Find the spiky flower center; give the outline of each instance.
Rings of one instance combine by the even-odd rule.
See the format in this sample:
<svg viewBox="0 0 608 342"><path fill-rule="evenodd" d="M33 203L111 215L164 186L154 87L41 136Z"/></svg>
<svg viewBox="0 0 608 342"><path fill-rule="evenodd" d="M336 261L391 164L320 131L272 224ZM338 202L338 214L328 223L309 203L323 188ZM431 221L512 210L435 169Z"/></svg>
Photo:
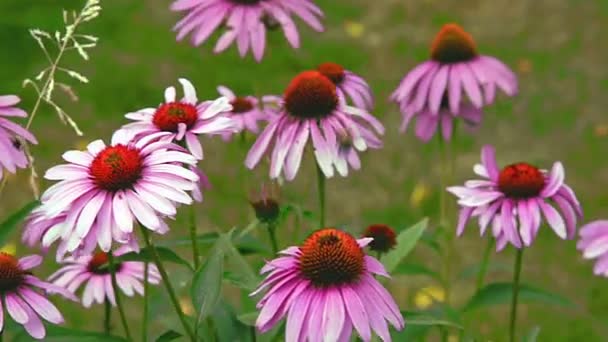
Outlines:
<svg viewBox="0 0 608 342"><path fill-rule="evenodd" d="M18 260L13 256L4 252L0 252L0 293L10 292L15 290L24 282L25 276L29 273L24 271L23 271L19 265Z"/></svg>
<svg viewBox="0 0 608 342"><path fill-rule="evenodd" d="M431 49L431 58L436 61L443 63L454 63L468 61L474 58L478 55L475 42L470 34L466 32L457 24L446 24L441 29L434 39Z"/></svg>
<svg viewBox="0 0 608 342"><path fill-rule="evenodd" d="M196 108L193 104L178 102L170 102L162 105L158 108L153 117L153 124L161 130L164 131L177 132L179 123L184 123L190 129L196 122L198 118L198 113Z"/></svg>
<svg viewBox="0 0 608 342"><path fill-rule="evenodd" d="M95 274L102 275L111 274L111 269L109 263L109 254L105 252L102 251L95 253L88 263L87 268L88 271ZM117 263L113 264L114 268L115 268L115 272L119 272L121 267L121 263Z"/></svg>
<svg viewBox="0 0 608 342"><path fill-rule="evenodd" d="M545 177L539 169L527 163L522 162L506 166L499 174L498 187L500 191L508 197L518 199L537 197L545 186Z"/></svg>
<svg viewBox="0 0 608 342"><path fill-rule="evenodd" d="M314 286L321 287L325 287L356 282L364 272L364 254L354 237L345 232L332 228L327 228L315 232L307 238L300 248L301 254L299 261L299 268L303 277L311 281Z"/></svg>
<svg viewBox="0 0 608 342"><path fill-rule="evenodd" d="M258 201L252 202L250 203L254 209L256 216L260 221L265 222L270 222L274 221L278 218L280 211L280 207L279 202L272 198L265 198L267 199L262 199Z"/></svg>
<svg viewBox="0 0 608 342"><path fill-rule="evenodd" d="M235 113L239 114L244 113L251 111L254 107L254 105L251 100L248 99L244 97L236 97L235 99L231 101L231 104L233 108L232 112Z"/></svg>
<svg viewBox="0 0 608 342"><path fill-rule="evenodd" d="M292 80L288 86L284 95L285 107L289 114L296 117L305 119L322 118L329 116L337 108L338 102L336 88L331 80L317 71L306 71L301 73Z"/></svg>
<svg viewBox="0 0 608 342"><path fill-rule="evenodd" d="M383 224L374 224L367 227L363 234L364 237L370 237L374 239L369 245L370 249L377 252L386 253L396 245L396 236L395 232L392 228L387 225Z"/></svg>
<svg viewBox="0 0 608 342"><path fill-rule="evenodd" d="M335 63L329 62L320 64L316 69L322 74L331 80L334 84L339 85L344 79L345 75L344 68L340 65Z"/></svg>
<svg viewBox="0 0 608 342"><path fill-rule="evenodd" d="M142 157L138 149L126 145L118 144L119 145L107 147L97 155L91 164L89 173L97 186L108 191L117 191L131 188L141 177L143 166Z"/></svg>

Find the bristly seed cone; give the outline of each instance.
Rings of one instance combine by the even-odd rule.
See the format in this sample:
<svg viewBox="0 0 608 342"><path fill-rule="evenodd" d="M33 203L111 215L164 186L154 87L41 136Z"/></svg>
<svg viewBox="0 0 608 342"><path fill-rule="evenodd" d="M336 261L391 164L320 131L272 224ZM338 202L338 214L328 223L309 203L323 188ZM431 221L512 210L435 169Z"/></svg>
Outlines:
<svg viewBox="0 0 608 342"><path fill-rule="evenodd" d="M111 269L109 263L109 256L107 252L99 251L93 255L89 262L87 266L87 270L92 273L102 275L111 274ZM121 263L114 264L115 272L119 272L121 267Z"/></svg>
<svg viewBox="0 0 608 342"><path fill-rule="evenodd" d="M499 175L498 186L499 190L509 198L522 199L535 197L539 195L545 186L545 178L542 172L536 167L524 162L509 165L502 169Z"/></svg>
<svg viewBox="0 0 608 342"><path fill-rule="evenodd" d="M357 281L364 272L364 253L353 236L347 233L334 228L325 228L312 233L304 242L300 248L301 254L299 258L299 268L302 276L310 281L315 287L326 287L353 283Z"/></svg>
<svg viewBox="0 0 608 342"><path fill-rule="evenodd" d="M158 108L153 117L153 124L161 130L163 131L176 132L178 131L178 125L183 122L187 128L191 128L196 122L198 118L198 113L196 108L193 104L178 102L164 103Z"/></svg>
<svg viewBox="0 0 608 342"><path fill-rule="evenodd" d="M285 107L288 113L295 117L305 119L320 119L329 116L337 108L338 102L338 98L336 88L332 81L318 71L306 71L301 73L292 80L285 91L284 97Z"/></svg>
<svg viewBox="0 0 608 342"><path fill-rule="evenodd" d="M431 48L431 58L436 61L447 64L472 60L478 55L476 45L471 35L463 30L459 25L451 23L444 25L434 39Z"/></svg>
<svg viewBox="0 0 608 342"><path fill-rule="evenodd" d="M345 76L345 72L344 68L340 65L335 63L329 62L320 64L317 68L317 72L318 71L325 76L331 80L334 84L338 85L344 80Z"/></svg>
<svg viewBox="0 0 608 342"><path fill-rule="evenodd" d="M110 191L117 191L131 188L141 177L143 166L143 162L140 152L135 148L120 144L107 147L97 155L91 164L89 172L96 185L103 189Z"/></svg>
<svg viewBox="0 0 608 342"><path fill-rule="evenodd" d="M254 104L248 99L243 97L236 97L235 99L231 101L231 104L233 108L232 111L234 113L245 113L250 111L254 108Z"/></svg>
<svg viewBox="0 0 608 342"><path fill-rule="evenodd" d="M0 252L0 293L4 293L13 291L17 289L24 281L26 275L31 273L22 270L18 263L18 259L8 253Z"/></svg>
<svg viewBox="0 0 608 342"><path fill-rule="evenodd" d="M363 234L364 237L370 237L374 240L368 245L370 250L382 253L385 253L396 246L396 236L395 232L392 228L387 225L383 224L374 224L366 228Z"/></svg>

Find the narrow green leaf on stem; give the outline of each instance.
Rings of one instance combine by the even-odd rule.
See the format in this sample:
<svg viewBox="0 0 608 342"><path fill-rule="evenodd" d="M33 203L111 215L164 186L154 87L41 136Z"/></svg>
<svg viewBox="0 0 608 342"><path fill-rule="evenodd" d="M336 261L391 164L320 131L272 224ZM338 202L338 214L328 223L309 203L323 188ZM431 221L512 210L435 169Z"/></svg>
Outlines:
<svg viewBox="0 0 608 342"><path fill-rule="evenodd" d="M277 255L279 251L278 244L276 236L276 226L275 222L269 222L267 225L267 229L271 243L272 248L273 252L273 255Z"/></svg>
<svg viewBox="0 0 608 342"><path fill-rule="evenodd" d="M194 270L198 269L200 265L200 256L198 248L197 238L197 226L195 206L191 205L189 208L189 226L190 236L192 248Z"/></svg>
<svg viewBox="0 0 608 342"><path fill-rule="evenodd" d="M168 330L157 338L156 341L157 342L169 342L177 339L183 336L183 335L173 330Z"/></svg>
<svg viewBox="0 0 608 342"><path fill-rule="evenodd" d="M35 201L29 202L7 218L7 219L0 224L0 245L4 245L7 239L10 235L19 225L30 213L35 208L40 205L40 201L36 200Z"/></svg>
<svg viewBox="0 0 608 342"><path fill-rule="evenodd" d="M410 227L405 229L398 235L396 247L385 255L382 261L387 271L390 273L397 268L397 267L414 248L428 225L428 219L426 218Z"/></svg>
<svg viewBox="0 0 608 342"><path fill-rule="evenodd" d="M193 304L198 314L197 324L199 323L210 315L216 307L220 300L221 296L224 262L224 252L221 245L217 243L211 252L211 254L203 265L195 272L190 290Z"/></svg>
<svg viewBox="0 0 608 342"><path fill-rule="evenodd" d="M482 288L484 281L485 276L488 268L489 258L490 260L490 254L494 246L494 239L490 238L489 238L485 249L483 255L481 263L479 269L477 277L476 286L476 291L478 291Z"/></svg>
<svg viewBox="0 0 608 342"><path fill-rule="evenodd" d="M151 247L146 247L137 252L132 252L126 253L116 257L117 262L132 261L151 262L155 262L154 254ZM164 247L158 247L154 247L155 252L159 259L159 260L173 263L188 267L191 271L192 270L191 266L189 262L178 255L172 250L168 248Z"/></svg>

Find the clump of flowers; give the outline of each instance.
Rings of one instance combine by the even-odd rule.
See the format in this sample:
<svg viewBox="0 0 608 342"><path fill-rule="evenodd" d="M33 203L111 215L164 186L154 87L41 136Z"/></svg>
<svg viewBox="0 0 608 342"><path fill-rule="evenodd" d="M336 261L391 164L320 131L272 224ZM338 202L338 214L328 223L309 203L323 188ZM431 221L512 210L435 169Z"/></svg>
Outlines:
<svg viewBox="0 0 608 342"><path fill-rule="evenodd" d="M24 151L23 143L26 141L33 144L37 144L37 140L28 130L13 122L6 118L18 117L23 118L27 117L27 112L15 106L20 102L20 98L14 95L4 95L0 97L0 149L2 152L2 158L0 158L0 179L3 179L4 169L10 173L15 173L18 168L27 168L28 164L28 157Z"/></svg>
<svg viewBox="0 0 608 342"><path fill-rule="evenodd" d="M256 97L250 96L238 96L230 89L224 86L219 86L218 91L220 95L228 99L232 107L232 109L224 116L228 116L233 122L235 132L227 132L222 135L225 140L229 140L233 134L246 131L256 134L259 133L259 128L258 123L261 121L270 121L270 115L264 110Z"/></svg>
<svg viewBox="0 0 608 342"><path fill-rule="evenodd" d="M582 209L573 191L565 182L565 172L561 162L555 162L550 171L542 170L526 162L511 164L499 169L496 162L494 148L488 145L483 147L481 154L481 164L476 164L473 171L484 179L467 181L464 186L454 186L446 189L458 198L458 203L461 207L457 231L458 235L462 234L467 223L472 216L478 219L482 236L491 223L492 235L497 239L497 250L501 250L508 242L518 248L531 245L541 226L543 216L549 225L561 239L574 238L578 219L582 218Z"/></svg>
<svg viewBox="0 0 608 342"><path fill-rule="evenodd" d="M215 30L223 31L214 48L214 53L220 53L227 49L231 44L236 43L239 53L243 58L250 49L256 60L261 62L266 46L266 30L281 27L289 44L294 48L298 48L300 44L299 34L294 21L291 17L297 16L315 30L319 32L323 31L323 27L319 19L323 17L322 11L310 0L210 0L177 0L171 6L171 10L187 13L173 28L177 33L177 41L181 40L191 33L192 45L197 46L205 42Z"/></svg>
<svg viewBox="0 0 608 342"><path fill-rule="evenodd" d="M365 253L363 248L371 242L371 238L356 239L347 233L333 228L324 228L313 233L299 246L290 247L280 252L281 256L268 262L260 271L268 276L252 295L265 291L266 293L256 306L261 310L256 322L256 327L262 332L268 331L286 316L286 341L326 340L331 341L349 341L354 329L364 341L370 341L374 332L384 341L391 341L387 321L397 329L402 329L405 323L400 311L389 292L374 278L373 274L389 277L381 262Z"/></svg>
<svg viewBox="0 0 608 342"><path fill-rule="evenodd" d="M248 153L245 164L249 168L254 168L266 152L272 149L271 155L270 178L276 178L283 174L287 180L293 180L299 168L304 150L310 137L318 166L327 178L333 177L335 168L340 175L344 176L348 175L348 166L356 169L360 169L360 161L357 152L364 151L368 148L378 148L383 145L377 134L384 134L384 127L375 117L364 110L347 105L332 81L318 71L305 71L296 76L286 88L278 115L264 130Z"/></svg>
<svg viewBox="0 0 608 342"><path fill-rule="evenodd" d="M412 119L416 117L416 136L425 142L430 140L440 126L444 140L451 140L454 119L461 118L468 125L475 126L481 122L482 107L494 103L497 87L510 96L515 96L518 86L516 76L509 68L496 58L479 54L472 36L456 24L445 24L432 42L430 60L424 62L416 67L406 75L391 96L392 100L398 104L403 117L401 130L405 131Z"/></svg>

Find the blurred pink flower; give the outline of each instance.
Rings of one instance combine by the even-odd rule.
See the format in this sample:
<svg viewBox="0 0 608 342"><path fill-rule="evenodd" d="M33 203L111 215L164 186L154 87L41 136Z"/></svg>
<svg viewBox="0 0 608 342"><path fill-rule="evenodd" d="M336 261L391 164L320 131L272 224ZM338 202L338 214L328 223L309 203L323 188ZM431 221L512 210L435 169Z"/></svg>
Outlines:
<svg viewBox="0 0 608 342"><path fill-rule="evenodd" d="M5 118L14 117L19 117L23 118L27 117L27 113L20 108L14 107L20 102L20 98L14 95L5 95L0 97L0 179L3 179L3 168L10 173L15 173L18 168L26 168L28 165L28 159L22 147L22 139L33 144L37 144L36 138L27 130Z"/></svg>
<svg viewBox="0 0 608 342"><path fill-rule="evenodd" d="M106 300L116 307L115 296L109 264L108 253L101 251L94 254L66 258L61 262L65 265L49 277L49 281L74 293L82 286L84 287L82 298L82 304L88 308L94 302L102 305ZM126 296L133 296L135 292L144 295L144 288L142 282L145 278L145 262L127 261L114 263L117 285ZM161 278L157 268L154 264L148 264L148 282L152 284L158 284ZM113 256L119 256L132 251L131 247L124 245L113 252Z"/></svg>
<svg viewBox="0 0 608 342"><path fill-rule="evenodd" d="M376 134L384 134L384 127L375 117L364 110L346 105L344 98L338 93L332 81L317 71L305 71L296 76L287 87L278 114L261 133L247 155L245 165L251 169L257 165L265 153L272 148L270 172L270 178L278 178L283 171L286 180L293 180L299 168L304 150L310 135L317 163L326 177L333 177L335 168L342 177L348 175L348 165L355 169L360 169L360 161L357 152L364 151L368 148L380 148L383 144Z"/></svg>
<svg viewBox="0 0 608 342"><path fill-rule="evenodd" d="M38 292L42 290L50 294L55 293L76 301L74 295L62 287L43 281L32 275L31 269L41 265L42 257L35 254L18 259L11 255L0 251L0 333L4 331L5 309L15 322L24 326L25 330L35 339L43 339L47 333L40 317L53 324L60 324L64 322L63 317L55 305Z"/></svg>
<svg viewBox="0 0 608 342"><path fill-rule="evenodd" d="M396 90L392 94L391 99L399 105L403 118L401 130L406 130L412 118L417 117L416 128L416 136L426 142L432 137L441 125L443 140L451 140L454 118L461 118L468 124L473 126L480 123L482 115L482 106L493 104L497 86L509 96L514 96L517 92L517 80L515 75L509 68L496 58L478 54L474 39L457 24L445 24L434 39L431 50L431 59L417 66L405 76ZM467 99L462 95L467 94Z"/></svg>
<svg viewBox="0 0 608 342"><path fill-rule="evenodd" d="M457 231L458 236L462 234L467 223L471 216L478 217L481 235L485 233L487 227L492 223L492 234L497 240L497 250L502 250L509 241L517 248L531 245L541 225L541 212L548 224L561 239L572 239L576 235L577 219L582 218L582 209L573 191L565 182L565 172L561 162L555 162L550 171L541 170L527 163L522 162L509 165L500 170L496 164L494 147L484 145L481 155L482 164L475 165L474 172L485 179L467 181L464 186L450 186L447 190L458 197L458 203L461 207ZM559 212L550 202L558 206Z"/></svg>
<svg viewBox="0 0 608 342"><path fill-rule="evenodd" d="M336 86L338 90L344 98L348 97L353 102L354 106L369 111L373 110L374 104L373 95L371 89L367 83L363 78L352 72L344 69L344 67L338 64L330 62L326 62L319 65L317 69L320 73L329 78Z"/></svg>
<svg viewBox="0 0 608 342"><path fill-rule="evenodd" d="M117 133L127 135L129 139L133 137L139 138L149 134L163 132L162 136L166 136L178 142L185 140L185 145L192 154L198 159L203 159L203 150L197 136L201 134L223 134L236 131L231 119L223 115L233 110L227 98L221 97L214 101L207 101L199 103L195 89L190 81L180 77L179 81L183 86L184 98L176 101L176 91L174 87L168 87L165 91L165 102L157 108L147 108L126 114L127 118L137 122L124 125Z"/></svg>
<svg viewBox="0 0 608 342"><path fill-rule="evenodd" d="M238 96L230 89L224 86L219 86L218 91L220 95L228 99L232 107L232 109L224 115L230 118L233 122L235 131L222 134L224 140L229 140L233 134L244 131L248 131L255 134L259 133L258 121L269 121L271 115L262 108L257 98L250 96Z"/></svg>
<svg viewBox="0 0 608 342"><path fill-rule="evenodd" d="M196 188L199 177L185 166L195 166L197 159L166 138L157 140L161 132L133 141L125 139L125 135L117 134L113 136L111 146L106 146L100 139L89 144L86 151L69 151L63 154L63 159L69 163L50 168L45 175L45 179L61 181L46 190L41 199L45 217L51 218L66 214L64 224L55 225L44 233L42 239L43 248L58 240L62 240L58 250L58 257L67 252L71 253L77 250L85 254L92 253L97 244L104 251L109 251L113 240L119 243L132 243L136 249L133 233L134 222L138 222L147 229L163 234L169 229L163 219L176 215L176 207L179 203L192 204L192 199L187 192Z"/></svg>
<svg viewBox="0 0 608 342"><path fill-rule="evenodd" d="M604 220L599 220L587 224L580 228L579 234L581 238L577 244L578 249L583 252L583 257L587 259L597 259L594 269L594 274L606 277L608 277L608 221Z"/></svg>
<svg viewBox="0 0 608 342"><path fill-rule="evenodd" d="M242 58L251 49L256 60L260 61L263 56L266 44L266 30L281 27L289 44L294 48L298 48L300 44L299 34L291 16L297 16L319 33L324 30L319 18L324 17L321 11L311 0L177 0L171 6L171 10L188 12L174 27L179 41L192 32L192 45L197 46L206 41L215 30L219 29L224 31L214 49L215 54L225 50L236 41L239 52Z"/></svg>
<svg viewBox="0 0 608 342"><path fill-rule="evenodd" d="M256 327L262 332L267 332L287 315L285 341L349 341L354 328L363 341L370 341L374 331L383 341L391 341L387 320L398 330L403 329L405 322L397 305L388 291L375 279L374 275L389 277L383 265L373 257L364 254L363 248L371 242L373 238L364 238L357 240L346 232L330 228L318 230L308 237L300 247L292 246L280 252L281 256L268 262L260 271L267 276L252 296L266 290L266 294L256 306L261 310L256 322Z"/></svg>

